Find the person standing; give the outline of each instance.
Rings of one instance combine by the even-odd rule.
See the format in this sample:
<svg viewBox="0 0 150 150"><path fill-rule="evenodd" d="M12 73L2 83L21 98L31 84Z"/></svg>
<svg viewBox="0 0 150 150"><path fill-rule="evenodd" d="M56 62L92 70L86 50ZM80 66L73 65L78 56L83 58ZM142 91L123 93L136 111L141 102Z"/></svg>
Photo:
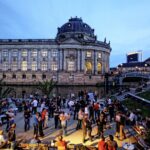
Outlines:
<svg viewBox="0 0 150 150"><path fill-rule="evenodd" d="M54 117L55 129L59 128L58 127L59 119L59 113L60 115L59 110L57 107L54 112Z"/></svg>
<svg viewBox="0 0 150 150"><path fill-rule="evenodd" d="M38 124L39 136L42 137L44 136L43 129L43 125L42 118L40 113L38 113Z"/></svg>
<svg viewBox="0 0 150 150"><path fill-rule="evenodd" d="M38 135L38 118L39 116L38 111L34 117L34 118L33 122L34 120L33 124L34 130L34 135Z"/></svg>
<svg viewBox="0 0 150 150"><path fill-rule="evenodd" d="M38 101L34 98L33 102L31 103L32 105L32 109L34 114L36 114L38 105Z"/></svg>
<svg viewBox="0 0 150 150"><path fill-rule="evenodd" d="M120 120L120 139L121 141L125 139L126 137L124 130L125 124L126 119L124 115L121 113Z"/></svg>
<svg viewBox="0 0 150 150"><path fill-rule="evenodd" d="M91 142L92 140L92 134L91 136L92 130L92 123L90 119L89 120L88 115L85 115L82 122L83 136L83 143L85 143L86 139L87 132L90 140Z"/></svg>
<svg viewBox="0 0 150 150"><path fill-rule="evenodd" d="M117 142L115 141L112 135L109 135L109 138L107 142L106 143L107 150L117 150L118 146Z"/></svg>
<svg viewBox="0 0 150 150"><path fill-rule="evenodd" d="M76 130L81 129L83 117L84 117L84 113L83 109L80 109L78 113L78 121L77 125Z"/></svg>
<svg viewBox="0 0 150 150"><path fill-rule="evenodd" d="M30 116L31 118L30 110L28 108L26 111L25 109L24 116L24 121L25 123L24 128L25 132L28 130L30 130Z"/></svg>
<svg viewBox="0 0 150 150"><path fill-rule="evenodd" d="M13 149L15 149L16 143L16 133L15 128L16 130L16 124L14 124L16 123L12 124L8 132L8 140L10 144L10 148Z"/></svg>
<svg viewBox="0 0 150 150"><path fill-rule="evenodd" d="M101 139L98 143L98 150L107 150L106 147L106 145L105 138L102 134Z"/></svg>
<svg viewBox="0 0 150 150"><path fill-rule="evenodd" d="M97 122L98 131L97 135L100 137L104 135L103 134L104 127L106 123L105 124L105 119L103 114L101 114L99 118L98 118L96 122Z"/></svg>

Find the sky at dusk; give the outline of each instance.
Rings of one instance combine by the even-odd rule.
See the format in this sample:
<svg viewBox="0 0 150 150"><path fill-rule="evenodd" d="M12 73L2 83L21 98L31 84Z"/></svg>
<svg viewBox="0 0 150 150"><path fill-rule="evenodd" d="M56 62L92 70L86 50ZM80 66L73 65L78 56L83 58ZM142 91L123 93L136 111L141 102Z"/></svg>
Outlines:
<svg viewBox="0 0 150 150"><path fill-rule="evenodd" d="M111 44L112 50L110 58L110 66L114 67L121 63L126 62L126 53L135 51L142 50L142 54L143 60L150 57L150 0L0 0L0 39L52 39L56 37L57 31L57 27L61 27L65 23L67 22L69 18L77 16L82 18L83 22L88 24L95 29L95 34L98 38L98 40L103 41L105 37Z"/></svg>

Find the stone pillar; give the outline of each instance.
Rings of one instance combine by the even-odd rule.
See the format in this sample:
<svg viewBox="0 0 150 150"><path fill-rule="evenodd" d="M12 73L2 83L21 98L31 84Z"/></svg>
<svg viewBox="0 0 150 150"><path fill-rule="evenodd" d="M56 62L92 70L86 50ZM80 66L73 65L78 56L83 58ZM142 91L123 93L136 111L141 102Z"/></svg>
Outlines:
<svg viewBox="0 0 150 150"><path fill-rule="evenodd" d="M12 63L11 58L11 54L12 50L10 48L8 51L8 69L11 70L11 65Z"/></svg>
<svg viewBox="0 0 150 150"><path fill-rule="evenodd" d="M41 56L41 49L38 49L37 52L37 70L41 70L41 65L40 67L41 62L41 58L40 60Z"/></svg>
<svg viewBox="0 0 150 150"><path fill-rule="evenodd" d="M80 50L78 48L77 53L77 59L76 57L77 61L77 70L79 73L80 69Z"/></svg>
<svg viewBox="0 0 150 150"><path fill-rule="evenodd" d="M80 56L79 54L80 59L79 59L80 71L82 71L82 50L80 48Z"/></svg>
<svg viewBox="0 0 150 150"><path fill-rule="evenodd" d="M22 51L21 49L18 49L18 70L21 70L22 59L21 55Z"/></svg>
<svg viewBox="0 0 150 150"><path fill-rule="evenodd" d="M64 59L65 61L64 54L64 49L62 49L62 59L61 57L62 63L62 71L64 71Z"/></svg>
<svg viewBox="0 0 150 150"><path fill-rule="evenodd" d="M27 70L31 70L31 50L29 48L27 51Z"/></svg>
<svg viewBox="0 0 150 150"><path fill-rule="evenodd" d="M63 56L64 60L63 62L64 66L64 71L68 70L67 69L67 61L66 63L67 59L66 58L67 54L67 50L64 49L64 58Z"/></svg>
<svg viewBox="0 0 150 150"><path fill-rule="evenodd" d="M84 71L84 67L83 67L85 64L85 51L81 50L80 51L80 71Z"/></svg>
<svg viewBox="0 0 150 150"><path fill-rule="evenodd" d="M51 49L48 49L48 69L50 72L51 68Z"/></svg>
<svg viewBox="0 0 150 150"><path fill-rule="evenodd" d="M58 56L56 57L58 57L57 62L58 60L58 71L61 71L62 69L62 50L60 49L58 49L58 54L57 52Z"/></svg>
<svg viewBox="0 0 150 150"><path fill-rule="evenodd" d="M93 60L94 68L94 72L93 72L95 76L96 70L97 66L96 68L97 65L96 61L97 59L96 55L97 57L96 52L94 49L94 56Z"/></svg>

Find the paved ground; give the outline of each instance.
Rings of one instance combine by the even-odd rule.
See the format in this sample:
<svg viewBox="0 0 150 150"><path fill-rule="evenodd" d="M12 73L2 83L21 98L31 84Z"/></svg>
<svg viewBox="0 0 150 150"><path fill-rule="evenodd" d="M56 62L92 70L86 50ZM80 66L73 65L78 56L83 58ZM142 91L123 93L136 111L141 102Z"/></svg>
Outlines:
<svg viewBox="0 0 150 150"><path fill-rule="evenodd" d="M67 134L67 136L63 138L70 144L78 144L82 143L82 130L78 130L78 131L75 130L77 122L76 120L73 120L72 116L68 123ZM24 122L23 113L18 113L15 119L16 124L17 122L16 134L17 132L17 137L23 139L30 141L30 140L33 136L33 116L31 119L31 128L28 132L24 132ZM44 142L48 142L52 140L52 139L56 139L61 132L61 129L54 129L54 121L52 117L49 121L49 128L45 129L44 131L45 137L42 139L40 139ZM135 141L133 137L126 128L126 131L125 131L128 138L127 139L123 141L119 141L116 139L115 139L120 147L122 147L122 143L125 142L129 142L133 143ZM111 123L111 129L107 129L105 132L105 136L107 137L110 134L114 135L115 131L115 122ZM97 146L97 142L100 140L96 138L94 138L93 142L88 141L84 144L86 145ZM93 127L92 136L96 135L96 127L97 126ZM128 129L134 134L132 129ZM3 127L4 130L5 126L5 124Z"/></svg>

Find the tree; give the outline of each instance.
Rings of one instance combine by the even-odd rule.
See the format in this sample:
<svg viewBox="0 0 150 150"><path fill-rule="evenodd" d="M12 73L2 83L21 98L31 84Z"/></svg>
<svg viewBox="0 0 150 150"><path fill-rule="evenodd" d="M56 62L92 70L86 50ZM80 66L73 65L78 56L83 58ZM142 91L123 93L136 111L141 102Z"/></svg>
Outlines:
<svg viewBox="0 0 150 150"><path fill-rule="evenodd" d="M43 95L46 95L49 99L50 94L55 86L57 85L57 81L53 81L53 79L49 80L48 80L41 82L38 83L37 88L38 89L42 91Z"/></svg>
<svg viewBox="0 0 150 150"><path fill-rule="evenodd" d="M14 89L10 87L4 87L5 83L6 84L3 80L4 79L0 79L0 99L5 98L12 92L14 91Z"/></svg>

